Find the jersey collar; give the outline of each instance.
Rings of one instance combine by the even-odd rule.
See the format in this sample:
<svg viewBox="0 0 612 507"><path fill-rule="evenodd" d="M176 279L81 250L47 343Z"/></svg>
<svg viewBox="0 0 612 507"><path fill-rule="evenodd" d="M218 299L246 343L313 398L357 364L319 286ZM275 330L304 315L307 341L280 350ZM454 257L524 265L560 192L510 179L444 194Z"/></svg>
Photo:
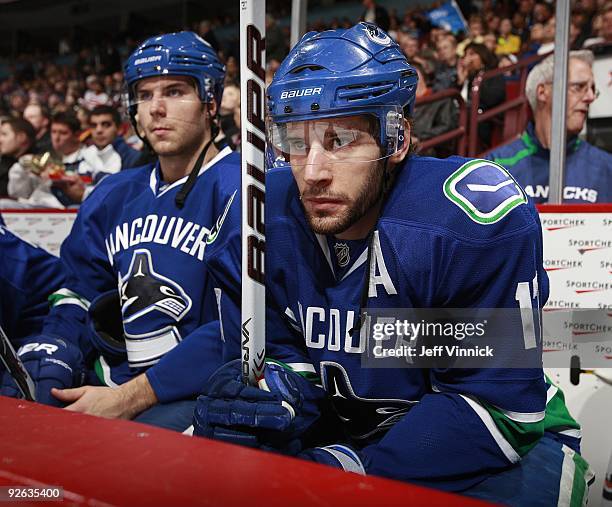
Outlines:
<svg viewBox="0 0 612 507"><path fill-rule="evenodd" d="M162 179L161 174L161 170L159 165L159 161L157 161L151 172L149 184L151 190L156 197L160 197L161 196L171 189L181 186L186 181L188 177L187 175L171 184L165 184ZM198 178L200 176L219 161L233 152L229 147L225 147L212 159L200 168L198 175Z"/></svg>

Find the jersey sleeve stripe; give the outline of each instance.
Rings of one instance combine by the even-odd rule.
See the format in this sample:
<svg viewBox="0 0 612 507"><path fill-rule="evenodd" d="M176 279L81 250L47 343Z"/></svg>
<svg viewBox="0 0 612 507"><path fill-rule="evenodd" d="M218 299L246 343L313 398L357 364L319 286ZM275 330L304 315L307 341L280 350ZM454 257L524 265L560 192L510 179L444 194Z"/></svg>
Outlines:
<svg viewBox="0 0 612 507"><path fill-rule="evenodd" d="M586 505L587 495L587 486L593 480L594 475L587 463L581 456L565 445L563 445L562 449L565 455L563 461L561 475L558 501L557 505L560 507L581 507Z"/></svg>
<svg viewBox="0 0 612 507"><path fill-rule="evenodd" d="M49 300L52 307L68 304L72 304L77 306L87 311L90 305L90 302L76 293L66 288L62 288L55 292L49 296Z"/></svg>
<svg viewBox="0 0 612 507"><path fill-rule="evenodd" d="M545 417L545 411L536 412L532 413L527 413L517 412L505 410L497 406L494 408L500 412L509 419L516 422L523 423L534 423L542 421Z"/></svg>
<svg viewBox="0 0 612 507"><path fill-rule="evenodd" d="M313 365L309 363L287 363L287 364L292 370L296 372L309 373L316 373L316 371Z"/></svg>
<svg viewBox="0 0 612 507"><path fill-rule="evenodd" d="M547 406L548 404L553 398L557 393L558 389L557 387L552 384L549 384L547 391L547 398L546 402Z"/></svg>
<svg viewBox="0 0 612 507"><path fill-rule="evenodd" d="M94 367L95 372L101 382L108 387L115 388L119 387L111 378L111 374L110 367L103 356L101 354L95 362Z"/></svg>
<svg viewBox="0 0 612 507"><path fill-rule="evenodd" d="M520 460L520 456L506 439L498 428L494 420L487 410L482 405L472 398L461 393L460 395L481 420L499 447L502 452L511 463L515 463Z"/></svg>

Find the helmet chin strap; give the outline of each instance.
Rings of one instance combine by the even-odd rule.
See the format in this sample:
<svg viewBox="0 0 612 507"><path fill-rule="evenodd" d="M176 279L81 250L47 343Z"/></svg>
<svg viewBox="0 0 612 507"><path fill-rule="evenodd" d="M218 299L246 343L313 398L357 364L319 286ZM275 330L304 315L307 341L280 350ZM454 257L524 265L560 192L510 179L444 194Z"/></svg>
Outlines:
<svg viewBox="0 0 612 507"><path fill-rule="evenodd" d="M207 103L206 112L207 110L207 120L210 124L210 138L202 150L199 156L191 170L187 179L175 197L175 203L179 210L183 208L187 197L195 184L198 175L208 151L218 133L218 127L215 120L217 119L211 116Z"/></svg>

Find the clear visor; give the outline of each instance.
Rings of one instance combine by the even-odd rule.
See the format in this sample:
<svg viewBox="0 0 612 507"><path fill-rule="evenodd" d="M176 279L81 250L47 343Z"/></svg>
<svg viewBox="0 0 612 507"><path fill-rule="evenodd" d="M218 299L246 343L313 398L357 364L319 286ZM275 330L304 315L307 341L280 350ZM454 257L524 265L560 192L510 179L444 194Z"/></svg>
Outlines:
<svg viewBox="0 0 612 507"><path fill-rule="evenodd" d="M183 125L201 125L204 117L195 112L203 110L203 104L193 79L181 76L163 76L159 77L146 78L136 83L129 94L126 89L123 95L126 100L127 110L135 116L137 132L141 138L146 138L155 150L156 143L167 140L177 128Z"/></svg>
<svg viewBox="0 0 612 507"><path fill-rule="evenodd" d="M202 103L194 81L190 78L179 76L170 76L166 77L146 79L138 82L134 86L133 93L129 93L126 87L123 94L124 99L128 107L147 108L147 109L165 106L175 104L193 104L194 106Z"/></svg>
<svg viewBox="0 0 612 507"><path fill-rule="evenodd" d="M401 149L404 142L404 120L401 107L384 106L379 109L374 108L365 114L363 110L347 109L340 116L309 120L279 123L268 121L268 161L273 167L289 164L300 165L316 164L320 157L339 163L350 163L375 161L389 157ZM380 118L384 119L381 126Z"/></svg>

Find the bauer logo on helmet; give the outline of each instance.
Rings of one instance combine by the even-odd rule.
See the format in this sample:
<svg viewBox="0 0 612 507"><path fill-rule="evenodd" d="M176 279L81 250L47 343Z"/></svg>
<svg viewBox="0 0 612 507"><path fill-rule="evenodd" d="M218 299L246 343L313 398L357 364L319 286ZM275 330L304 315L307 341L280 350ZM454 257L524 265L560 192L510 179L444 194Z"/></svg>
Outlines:
<svg viewBox="0 0 612 507"><path fill-rule="evenodd" d="M323 87L310 87L308 88L296 89L283 91L280 96L280 100L290 99L304 96L308 96L321 95Z"/></svg>

